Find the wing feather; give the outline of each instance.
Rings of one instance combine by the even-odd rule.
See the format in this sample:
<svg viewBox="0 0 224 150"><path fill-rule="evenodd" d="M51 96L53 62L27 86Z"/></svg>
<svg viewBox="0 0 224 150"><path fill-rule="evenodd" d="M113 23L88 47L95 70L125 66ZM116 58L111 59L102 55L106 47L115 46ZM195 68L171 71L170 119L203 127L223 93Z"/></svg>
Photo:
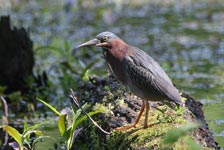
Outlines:
<svg viewBox="0 0 224 150"><path fill-rule="evenodd" d="M130 78L135 85L139 88L144 91L147 90L150 96L153 97L160 99L164 97L171 101L175 102L176 103L181 104L181 101L180 96L178 91L171 81L168 76L165 72L155 60L140 49L139 49L135 47L130 47L132 53L128 55L126 55L125 60L125 67L127 68L127 72Z"/></svg>

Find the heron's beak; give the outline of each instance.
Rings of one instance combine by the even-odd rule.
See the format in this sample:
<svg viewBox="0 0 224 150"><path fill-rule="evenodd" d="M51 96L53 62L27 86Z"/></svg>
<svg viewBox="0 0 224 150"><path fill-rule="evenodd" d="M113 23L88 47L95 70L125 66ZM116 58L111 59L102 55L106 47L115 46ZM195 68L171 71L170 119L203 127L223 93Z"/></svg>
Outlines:
<svg viewBox="0 0 224 150"><path fill-rule="evenodd" d="M78 48L88 46L96 45L100 43L101 42L97 39L93 39L91 40L86 42L82 44L75 48Z"/></svg>
<svg viewBox="0 0 224 150"><path fill-rule="evenodd" d="M102 43L96 44L96 46L101 47L105 47L109 46L108 42L104 42Z"/></svg>
<svg viewBox="0 0 224 150"><path fill-rule="evenodd" d="M101 42L97 39L93 39L91 40L90 40L82 44L81 44L73 49L72 52L73 57L74 55L79 48L83 47L96 45L100 43Z"/></svg>

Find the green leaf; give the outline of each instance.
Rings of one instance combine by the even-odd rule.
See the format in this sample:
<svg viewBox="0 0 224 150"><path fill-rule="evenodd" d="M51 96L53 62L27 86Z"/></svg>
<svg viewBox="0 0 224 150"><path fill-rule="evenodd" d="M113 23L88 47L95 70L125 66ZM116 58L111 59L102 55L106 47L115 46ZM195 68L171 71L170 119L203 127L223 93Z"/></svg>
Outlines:
<svg viewBox="0 0 224 150"><path fill-rule="evenodd" d="M202 150L202 147L199 145L194 141L190 138L188 137L186 141L186 142L188 145L190 150Z"/></svg>
<svg viewBox="0 0 224 150"><path fill-rule="evenodd" d="M37 98L37 100L41 102L49 108L58 115L60 115L58 116L62 115L59 111L55 110L57 109L55 108L48 103L41 99Z"/></svg>
<svg viewBox="0 0 224 150"><path fill-rule="evenodd" d="M80 76L84 81L89 80L90 70L91 67L97 63L100 59L96 59L98 60L95 60L91 62L86 66L85 67L82 71L80 75Z"/></svg>
<svg viewBox="0 0 224 150"><path fill-rule="evenodd" d="M32 125L32 126L26 128L28 129L24 130L25 132L29 130L34 130L40 127L41 126L42 126L48 123L49 121L50 120L47 120L43 121L37 124Z"/></svg>
<svg viewBox="0 0 224 150"><path fill-rule="evenodd" d="M66 130L65 125L65 119L66 115L60 115L58 121L58 126L61 136L63 136L64 135Z"/></svg>
<svg viewBox="0 0 224 150"><path fill-rule="evenodd" d="M172 144L176 142L179 138L185 135L186 135L186 133L179 129L173 129L168 131L166 137L165 135L164 144Z"/></svg>
<svg viewBox="0 0 224 150"><path fill-rule="evenodd" d="M35 130L35 132L34 133L38 136L43 136L44 135L42 131L40 130Z"/></svg>
<svg viewBox="0 0 224 150"><path fill-rule="evenodd" d="M85 120L88 118L86 117L88 116L84 115L83 116L76 120L73 125L73 129L75 130L77 126ZM92 116L96 114L104 112L101 110L97 110L89 113L87 114L90 116Z"/></svg>
<svg viewBox="0 0 224 150"><path fill-rule="evenodd" d="M27 122L24 122L23 127L23 131L26 131L28 128Z"/></svg>
<svg viewBox="0 0 224 150"><path fill-rule="evenodd" d="M37 136L39 137L35 138L32 145L35 145L39 142L43 141L44 138L50 139L54 140L55 139L49 136ZM56 141L55 140L55 142L56 142Z"/></svg>
<svg viewBox="0 0 224 150"><path fill-rule="evenodd" d="M89 81L90 71L88 68L84 73L84 76L83 74L82 78L84 81Z"/></svg>
<svg viewBox="0 0 224 150"><path fill-rule="evenodd" d="M43 136L44 135L42 131L40 130L30 130L26 132L23 136L24 138L28 136L33 133L34 133L38 136Z"/></svg>
<svg viewBox="0 0 224 150"><path fill-rule="evenodd" d="M47 49L51 50L57 54L60 55L62 54L60 53L64 51L60 50L62 49L54 46L40 46L35 49L36 52L42 50L46 50Z"/></svg>
<svg viewBox="0 0 224 150"><path fill-rule="evenodd" d="M175 143L178 139L186 135L187 135L187 133L200 126L198 124L194 124L190 123L185 125L184 125L181 127L176 129L172 129L168 131L164 139L163 143L166 144L171 144Z"/></svg>
<svg viewBox="0 0 224 150"><path fill-rule="evenodd" d="M77 118L81 115L82 110L80 109L79 109L75 112L74 113L74 109L72 109L73 111L73 122L75 122ZM87 105L87 103L86 103L81 106L83 110L84 109L85 109Z"/></svg>
<svg viewBox="0 0 224 150"><path fill-rule="evenodd" d="M0 127L4 129L2 130L5 130L10 136L14 138L17 143L21 146L22 146L23 142L22 141L22 137L20 133L19 134L18 130L12 127L7 125L4 125Z"/></svg>

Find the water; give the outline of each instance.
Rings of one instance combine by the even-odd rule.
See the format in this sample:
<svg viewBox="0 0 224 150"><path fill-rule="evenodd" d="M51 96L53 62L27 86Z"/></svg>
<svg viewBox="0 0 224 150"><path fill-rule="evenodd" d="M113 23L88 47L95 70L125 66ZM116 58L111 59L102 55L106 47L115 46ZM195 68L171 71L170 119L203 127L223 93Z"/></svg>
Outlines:
<svg viewBox="0 0 224 150"><path fill-rule="evenodd" d="M135 6L128 3L124 4L104 1L101 3L94 3L88 6L88 2L78 4L74 1L70 0L68 6L66 2L56 1L51 5L50 1L32 2L28 2L18 1L18 4L10 6L7 10L11 16L13 25L20 26L25 26L30 28L30 33L36 47L46 45L52 45L56 47L62 47L65 41L72 47L92 38L100 32L109 30L117 34L128 43L143 49L160 63L170 76L179 89L189 93L204 104L205 116L214 135L216 140L222 148L224 145L224 87L224 74L222 70L224 69L224 12L224 3L220 1L198 2L174 3L170 5L158 3L153 3L141 5L141 1ZM105 72L105 62L101 58L101 55L97 49L91 50L86 49L77 53L77 57L82 58L82 63L87 64L96 59L100 59L91 69L92 73L100 75ZM58 57L53 54L43 55L36 56L36 70L48 70L52 69L52 63L56 62L56 59L67 59ZM57 72L51 75L55 78L53 79L49 76L50 81L58 77Z"/></svg>

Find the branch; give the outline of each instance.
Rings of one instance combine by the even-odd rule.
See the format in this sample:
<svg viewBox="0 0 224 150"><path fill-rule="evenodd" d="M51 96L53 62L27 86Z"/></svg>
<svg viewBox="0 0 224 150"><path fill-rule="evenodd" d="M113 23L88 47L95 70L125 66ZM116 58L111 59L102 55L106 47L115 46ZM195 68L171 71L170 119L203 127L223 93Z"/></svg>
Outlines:
<svg viewBox="0 0 224 150"><path fill-rule="evenodd" d="M0 96L1 99L3 104L4 110L4 117L3 115L4 119L3 117L4 122L3 120L4 124L8 125L8 107L7 102L3 96ZM7 145L9 138L8 134L6 131L5 138L5 142L3 144L3 148Z"/></svg>
<svg viewBox="0 0 224 150"><path fill-rule="evenodd" d="M92 122L92 123L104 133L107 134L111 134L111 133L106 131L99 126L91 117L90 115L89 117L89 114L85 112L85 111L80 105L78 101L76 96L75 95L73 90L71 89L70 88L71 92L70 97L72 98L76 106L80 108L83 112Z"/></svg>

